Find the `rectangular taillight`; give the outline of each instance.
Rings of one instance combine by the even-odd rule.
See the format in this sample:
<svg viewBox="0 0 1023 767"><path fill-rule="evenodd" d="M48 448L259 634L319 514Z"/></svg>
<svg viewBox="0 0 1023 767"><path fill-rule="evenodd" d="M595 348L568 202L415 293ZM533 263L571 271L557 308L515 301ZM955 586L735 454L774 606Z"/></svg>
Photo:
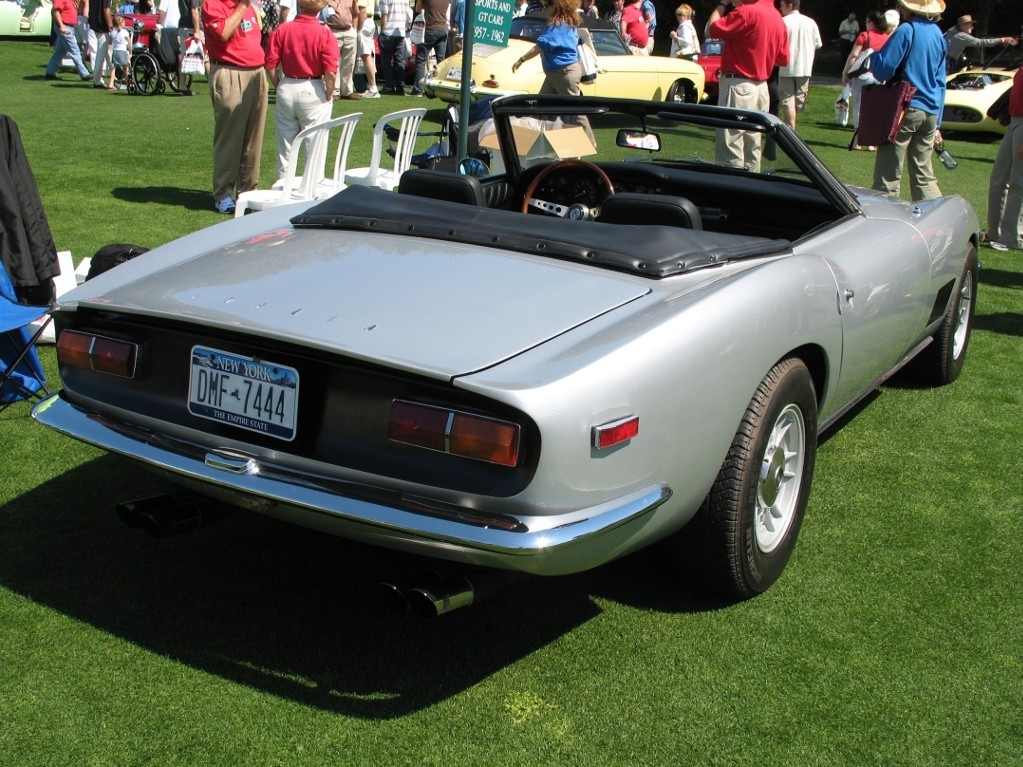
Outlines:
<svg viewBox="0 0 1023 767"><path fill-rule="evenodd" d="M394 441L504 466L516 466L518 462L521 429L519 425L511 422L449 409L399 400L394 400L392 404L388 421L388 438Z"/></svg>
<svg viewBox="0 0 1023 767"><path fill-rule="evenodd" d="M57 356L60 364L134 379L139 355L139 345L131 342L74 330L65 330L59 334L57 342Z"/></svg>

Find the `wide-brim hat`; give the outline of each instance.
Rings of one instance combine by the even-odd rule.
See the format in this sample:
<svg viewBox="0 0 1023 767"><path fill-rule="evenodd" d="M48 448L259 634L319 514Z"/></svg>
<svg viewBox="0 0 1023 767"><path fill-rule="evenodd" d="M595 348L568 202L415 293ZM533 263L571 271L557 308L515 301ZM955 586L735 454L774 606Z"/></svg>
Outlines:
<svg viewBox="0 0 1023 767"><path fill-rule="evenodd" d="M915 14L923 16L935 16L944 12L946 7L944 0L899 0L899 4Z"/></svg>
<svg viewBox="0 0 1023 767"><path fill-rule="evenodd" d="M967 14L959 17L957 21L957 25L960 26L968 24L974 24L975 22L971 15Z"/></svg>

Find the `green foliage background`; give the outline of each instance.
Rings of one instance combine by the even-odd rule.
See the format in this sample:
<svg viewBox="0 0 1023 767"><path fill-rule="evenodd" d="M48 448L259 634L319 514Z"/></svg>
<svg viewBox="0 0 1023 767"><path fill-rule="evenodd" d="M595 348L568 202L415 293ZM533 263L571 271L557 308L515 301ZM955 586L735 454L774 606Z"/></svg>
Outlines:
<svg viewBox="0 0 1023 767"><path fill-rule="evenodd" d="M889 384L821 447L811 502L798 549L784 578L767 594L738 606L713 603L686 589L656 549L579 576L521 581L492 601L433 623L383 611L373 585L422 563L243 513L192 536L154 541L116 521L114 503L165 489L161 479L31 423L25 403L0 411L0 764L21 767L61 765L601 765L1019 765L1023 759L1023 643L1020 551L1023 540L1023 474L1020 457L1023 255L984 250L979 309L967 370L954 386L934 391ZM81 257L112 241L152 246L223 219L209 208L211 113L204 82L198 98L135 98L42 79L46 46L0 41L0 110L18 121L58 246ZM833 125L834 88L815 87L799 129L815 151L849 183L867 184L874 156L844 151L850 133ZM947 143L961 163L954 175L938 170L945 191L963 194L983 214L995 139L954 137ZM372 119L411 100L392 99L352 104ZM368 130L353 149L352 164L368 162ZM263 179L272 176L272 125L267 133ZM43 354L55 384L52 349Z"/></svg>

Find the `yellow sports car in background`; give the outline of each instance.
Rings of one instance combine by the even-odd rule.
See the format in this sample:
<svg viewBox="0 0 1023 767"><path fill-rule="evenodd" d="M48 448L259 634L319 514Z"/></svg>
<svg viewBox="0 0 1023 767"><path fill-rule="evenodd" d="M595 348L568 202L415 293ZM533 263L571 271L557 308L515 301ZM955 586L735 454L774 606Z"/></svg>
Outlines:
<svg viewBox="0 0 1023 767"><path fill-rule="evenodd" d="M599 73L595 82L581 84L582 95L696 103L703 98L705 77L702 67L691 61L660 56L632 55L617 29L609 22L585 19L598 57ZM509 45L503 48L485 44L475 44L473 48L472 71L472 99L513 94L537 94L545 78L539 56L527 61L513 74L512 65L531 48L547 21L546 16L524 16L512 20ZM462 71L462 53L442 61L434 74L426 78L423 86L426 94L450 102L459 102Z"/></svg>
<svg viewBox="0 0 1023 767"><path fill-rule="evenodd" d="M997 99L1011 87L1017 69L995 68L979 68L963 70L948 76L945 104L942 119L941 127L944 132L954 132L963 131L1005 134L1005 126L987 116L987 111Z"/></svg>

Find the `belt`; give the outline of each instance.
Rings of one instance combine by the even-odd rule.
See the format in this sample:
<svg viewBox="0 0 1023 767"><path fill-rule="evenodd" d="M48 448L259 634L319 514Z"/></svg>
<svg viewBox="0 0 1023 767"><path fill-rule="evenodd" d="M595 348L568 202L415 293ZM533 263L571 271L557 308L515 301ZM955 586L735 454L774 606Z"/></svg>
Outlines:
<svg viewBox="0 0 1023 767"><path fill-rule="evenodd" d="M306 76L300 77L296 76L284 75L286 79L307 81L305 80L317 80L322 78L322 75L312 76Z"/></svg>
<svg viewBox="0 0 1023 767"><path fill-rule="evenodd" d="M755 78L749 77L743 74L739 73L722 73L719 75L719 79L730 79L734 78L739 79L747 79L751 81L757 83L761 83L766 81L764 80L759 80Z"/></svg>
<svg viewBox="0 0 1023 767"><path fill-rule="evenodd" d="M215 60L211 59L210 63L218 66L231 68L233 69L245 71L253 71L263 69L263 66L257 66L251 67L232 64L221 60Z"/></svg>

